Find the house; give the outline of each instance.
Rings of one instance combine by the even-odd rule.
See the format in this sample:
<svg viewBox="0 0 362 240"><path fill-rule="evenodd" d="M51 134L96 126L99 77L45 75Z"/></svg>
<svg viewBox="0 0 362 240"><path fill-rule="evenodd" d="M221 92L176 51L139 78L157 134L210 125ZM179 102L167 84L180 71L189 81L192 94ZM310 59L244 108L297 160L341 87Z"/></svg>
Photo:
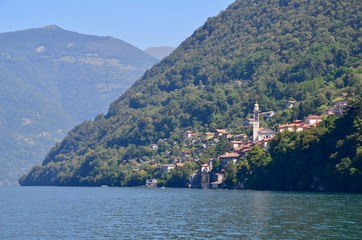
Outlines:
<svg viewBox="0 0 362 240"><path fill-rule="evenodd" d="M230 139L233 135L226 129L216 129L216 132L214 136L217 138L221 138Z"/></svg>
<svg viewBox="0 0 362 240"><path fill-rule="evenodd" d="M200 169L201 172L208 171L206 172L210 171L209 166L209 164L205 163L206 164L202 164L200 168Z"/></svg>
<svg viewBox="0 0 362 240"><path fill-rule="evenodd" d="M292 109L294 106L296 102L297 101L292 100L288 100L288 101L285 106L287 109Z"/></svg>
<svg viewBox="0 0 362 240"><path fill-rule="evenodd" d="M157 179L147 179L145 185L147 187L157 187L158 181Z"/></svg>
<svg viewBox="0 0 362 240"><path fill-rule="evenodd" d="M337 102L333 105L333 110L335 115L339 116L342 115L345 109L348 105L348 104L347 100L341 100Z"/></svg>
<svg viewBox="0 0 362 240"><path fill-rule="evenodd" d="M317 124L322 121L322 118L319 116L315 115L311 115L305 118L305 123L308 125L313 125Z"/></svg>
<svg viewBox="0 0 362 240"><path fill-rule="evenodd" d="M234 140L229 142L232 143L234 149L239 149L243 147L243 141L238 141Z"/></svg>
<svg viewBox="0 0 362 240"><path fill-rule="evenodd" d="M229 162L233 162L235 164L240 157L240 154L233 152L227 152L224 154L219 156L220 162L220 164L221 168L225 168L226 166Z"/></svg>
<svg viewBox="0 0 362 240"><path fill-rule="evenodd" d="M323 110L323 115L328 115L326 116L334 115L335 114L334 110L335 109L331 107L329 108L324 111Z"/></svg>
<svg viewBox="0 0 362 240"><path fill-rule="evenodd" d="M277 132L283 132L287 130L287 131L294 132L298 132L302 131L308 127L308 125L304 122L301 120L296 120L291 123L281 124L277 127Z"/></svg>
<svg viewBox="0 0 362 240"><path fill-rule="evenodd" d="M188 130L189 131L185 131L183 134L183 138L185 139L188 139L193 138L197 136L197 134L192 131Z"/></svg>
<svg viewBox="0 0 362 240"><path fill-rule="evenodd" d="M162 171L167 172L169 172L176 167L174 164L164 164L166 165L162 165Z"/></svg>
<svg viewBox="0 0 362 240"><path fill-rule="evenodd" d="M222 138L229 139L231 139L233 135L231 134L233 133L227 132L226 132L222 134Z"/></svg>
<svg viewBox="0 0 362 240"><path fill-rule="evenodd" d="M206 132L204 133L206 140L208 140L213 139L215 135L215 133L210 132Z"/></svg>
<svg viewBox="0 0 362 240"><path fill-rule="evenodd" d="M235 141L246 141L248 138L249 137L245 134L241 134L237 135L234 135L233 137Z"/></svg>

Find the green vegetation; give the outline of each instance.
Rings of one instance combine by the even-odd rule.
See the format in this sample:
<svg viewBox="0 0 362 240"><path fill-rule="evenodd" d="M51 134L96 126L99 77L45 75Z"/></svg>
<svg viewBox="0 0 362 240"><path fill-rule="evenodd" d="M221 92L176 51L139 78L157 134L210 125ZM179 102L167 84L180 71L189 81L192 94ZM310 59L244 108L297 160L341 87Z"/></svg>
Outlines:
<svg viewBox="0 0 362 240"><path fill-rule="evenodd" d="M362 102L358 101L353 103L347 113L342 117L337 119L332 116L321 123L318 127L309 129L299 133L295 132L287 132L279 133L275 139L271 142L270 154L260 147L254 147L250 152L246 159L237 165L238 171L234 181L244 182L246 188L258 189L281 190L322 190L337 191L358 192L362 192Z"/></svg>
<svg viewBox="0 0 362 240"><path fill-rule="evenodd" d="M142 76L145 70L158 61L138 49L119 40L108 37L89 36L67 31L54 26L0 34L0 147L0 185L4 180L16 181L18 177L46 156L47 151L57 142L64 138L67 132L78 123L93 118L97 113L106 112L110 102L131 86L136 79Z"/></svg>
<svg viewBox="0 0 362 240"><path fill-rule="evenodd" d="M230 128L239 133L249 132L242 126L256 99L263 110L277 110L276 117L268 123L271 127L280 121L290 121L311 114L318 114L332 104L343 92L361 94L361 48L362 47L360 5L359 1L304 1L298 0L282 1L278 0L264 1L251 0L247 1L241 0L234 3L217 17L211 18L189 38L184 41L177 49L150 70L116 101L111 104L107 115L100 115L93 121L88 121L74 128L62 142L58 144L49 152L42 165L34 167L32 171L19 182L24 185L93 185L106 184L116 186L123 186L128 184L127 178L131 173L132 166L135 162L144 166L146 161L150 161L157 166L179 159L182 151L190 147L182 138L183 130L191 130L198 132L213 131L217 128ZM230 169L226 171L228 185L235 185L235 177L247 178L244 184L258 188L270 181L262 177L271 172L268 167L279 152L272 149L272 160L268 154L257 148L252 150L247 160L235 169ZM215 146L193 154L203 162L209 157L214 157L218 149L215 142ZM290 110L282 111L287 101L292 99L297 100L298 106ZM147 147L153 143L160 143L160 149L154 152ZM155 176L152 172L145 170L146 175ZM218 147L224 150L226 146L222 144ZM343 163L349 167L348 159ZM286 189L285 184L278 189ZM288 138L279 141L292 141ZM280 161L286 158L281 155Z"/></svg>

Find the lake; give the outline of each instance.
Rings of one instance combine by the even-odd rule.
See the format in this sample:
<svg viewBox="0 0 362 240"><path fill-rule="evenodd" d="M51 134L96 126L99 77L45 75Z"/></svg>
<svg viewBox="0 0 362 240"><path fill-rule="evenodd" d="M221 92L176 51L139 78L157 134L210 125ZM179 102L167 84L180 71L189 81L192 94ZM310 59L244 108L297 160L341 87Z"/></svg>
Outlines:
<svg viewBox="0 0 362 240"><path fill-rule="evenodd" d="M0 187L0 239L311 239L362 239L362 194L307 193L254 191L153 188L95 188L73 187Z"/></svg>

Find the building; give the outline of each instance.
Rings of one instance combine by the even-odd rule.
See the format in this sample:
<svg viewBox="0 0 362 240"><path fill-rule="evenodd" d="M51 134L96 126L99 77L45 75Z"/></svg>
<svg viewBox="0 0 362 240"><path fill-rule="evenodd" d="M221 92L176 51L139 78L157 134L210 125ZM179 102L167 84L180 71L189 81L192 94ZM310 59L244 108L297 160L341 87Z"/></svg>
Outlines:
<svg viewBox="0 0 362 240"><path fill-rule="evenodd" d="M292 109L294 106L296 102L297 101L292 100L288 100L288 102L287 102L285 107L288 109Z"/></svg>
<svg viewBox="0 0 362 240"><path fill-rule="evenodd" d="M213 158L209 159L207 163L201 165L200 170L201 172L208 171L208 172L212 170L213 166L213 159L211 159Z"/></svg>
<svg viewBox="0 0 362 240"><path fill-rule="evenodd" d="M248 138L249 137L245 134L241 134L237 135L234 135L233 138L235 141L246 141Z"/></svg>
<svg viewBox="0 0 362 240"><path fill-rule="evenodd" d="M162 171L167 172L168 172L175 168L176 166L173 164L164 164L166 165L162 165Z"/></svg>
<svg viewBox="0 0 362 240"><path fill-rule="evenodd" d="M236 141L234 140L229 142L232 143L233 147L233 149L239 149L243 147L244 142L242 141Z"/></svg>
<svg viewBox="0 0 362 240"><path fill-rule="evenodd" d="M258 131L257 140L258 141L264 140L268 140L274 138L276 134L275 131L272 130L268 128L263 128Z"/></svg>
<svg viewBox="0 0 362 240"><path fill-rule="evenodd" d="M232 134L226 129L216 129L215 137L218 138L223 138L228 139L232 137Z"/></svg>
<svg viewBox="0 0 362 240"><path fill-rule="evenodd" d="M157 179L147 179L145 185L147 187L157 187L158 181Z"/></svg>
<svg viewBox="0 0 362 240"><path fill-rule="evenodd" d="M185 131L183 134L183 138L185 139L188 139L196 137L197 134L192 131L188 130L189 131Z"/></svg>
<svg viewBox="0 0 362 240"><path fill-rule="evenodd" d="M187 160L191 160L192 158L192 152L189 150L182 150L181 154L181 158L183 161Z"/></svg>
<svg viewBox="0 0 362 240"><path fill-rule="evenodd" d="M348 105L348 104L347 100L343 100L336 102L333 106L333 110L335 115L340 116L342 115L345 109Z"/></svg>
<svg viewBox="0 0 362 240"><path fill-rule="evenodd" d="M306 129L312 127L310 126L315 126L322 121L322 118L319 116L314 115L310 115L304 119L305 121L300 120L296 120L291 123L281 124L277 127L277 131L280 132L288 131L293 132L300 132Z"/></svg>
<svg viewBox="0 0 362 240"><path fill-rule="evenodd" d="M311 115L305 118L305 123L308 125L313 125L317 124L322 121L322 118L319 116L315 115Z"/></svg>
<svg viewBox="0 0 362 240"><path fill-rule="evenodd" d="M209 132L205 132L205 136L206 140L209 140L214 138L215 134L216 133Z"/></svg>
<svg viewBox="0 0 362 240"><path fill-rule="evenodd" d="M221 168L225 168L226 166L229 162L233 162L234 164L239 160L240 156L240 154L233 152L227 152L224 154L219 156L220 162L220 164Z"/></svg>
<svg viewBox="0 0 362 240"><path fill-rule="evenodd" d="M298 132L302 131L308 127L308 125L304 122L301 120L296 120L291 123L281 124L277 127L277 131L280 132L288 131L293 132Z"/></svg>
<svg viewBox="0 0 362 240"><path fill-rule="evenodd" d="M211 187L211 188L216 189L220 188L221 187L222 187L224 175L220 173L216 173L213 177L215 179L213 179L214 181L210 183Z"/></svg>
<svg viewBox="0 0 362 240"><path fill-rule="evenodd" d="M259 107L258 103L256 102L254 105L253 115L253 119L249 119L249 123L252 124L253 128L253 142L260 141L266 139L271 139L275 137L275 133L273 130L266 128L260 128L260 115L262 115L265 113L261 113ZM275 113L273 111L265 112L267 113L271 113L271 112Z"/></svg>
<svg viewBox="0 0 362 240"><path fill-rule="evenodd" d="M249 123L252 124L253 128L253 141L257 141L259 129L260 129L260 111L258 103L257 102L254 104L253 117L253 118L249 120Z"/></svg>
<svg viewBox="0 0 362 240"><path fill-rule="evenodd" d="M331 107L329 108L324 111L323 110L323 115L328 115L326 116L334 115L334 109L335 108Z"/></svg>

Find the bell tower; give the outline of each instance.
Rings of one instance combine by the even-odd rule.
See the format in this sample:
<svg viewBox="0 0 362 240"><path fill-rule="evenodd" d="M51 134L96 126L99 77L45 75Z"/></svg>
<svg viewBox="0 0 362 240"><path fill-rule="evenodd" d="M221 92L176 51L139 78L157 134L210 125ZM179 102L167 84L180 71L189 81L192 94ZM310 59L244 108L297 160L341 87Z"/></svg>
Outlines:
<svg viewBox="0 0 362 240"><path fill-rule="evenodd" d="M260 129L260 112L259 105L257 102L254 104L254 108L253 112L254 116L253 119L254 117L252 124L253 122L253 141L257 141L258 133Z"/></svg>

